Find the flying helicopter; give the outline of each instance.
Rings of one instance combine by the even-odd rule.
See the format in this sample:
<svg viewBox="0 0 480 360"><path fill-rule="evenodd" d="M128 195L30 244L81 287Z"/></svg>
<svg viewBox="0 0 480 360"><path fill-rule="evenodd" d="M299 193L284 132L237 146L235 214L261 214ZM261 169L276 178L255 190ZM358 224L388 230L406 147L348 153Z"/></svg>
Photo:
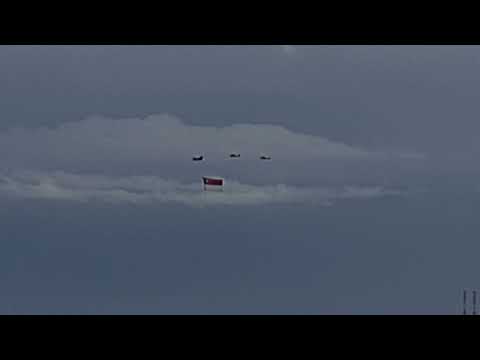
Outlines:
<svg viewBox="0 0 480 360"><path fill-rule="evenodd" d="M230 158L240 158L241 156L241 155L236 153L232 153L231 155L230 153Z"/></svg>
<svg viewBox="0 0 480 360"><path fill-rule="evenodd" d="M271 157L269 156L262 155L260 158L260 160L271 160Z"/></svg>
<svg viewBox="0 0 480 360"><path fill-rule="evenodd" d="M196 156L195 158L195 156L191 159L194 161L202 161L204 160L204 156Z"/></svg>

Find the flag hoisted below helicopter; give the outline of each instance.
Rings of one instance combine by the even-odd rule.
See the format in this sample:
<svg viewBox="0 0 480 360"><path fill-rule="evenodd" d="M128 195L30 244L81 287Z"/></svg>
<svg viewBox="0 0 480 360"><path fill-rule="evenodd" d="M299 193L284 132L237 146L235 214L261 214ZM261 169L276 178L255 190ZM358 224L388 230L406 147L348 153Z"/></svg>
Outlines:
<svg viewBox="0 0 480 360"><path fill-rule="evenodd" d="M203 186L205 191L223 191L224 181L224 179L219 177L204 177L202 178L203 182Z"/></svg>

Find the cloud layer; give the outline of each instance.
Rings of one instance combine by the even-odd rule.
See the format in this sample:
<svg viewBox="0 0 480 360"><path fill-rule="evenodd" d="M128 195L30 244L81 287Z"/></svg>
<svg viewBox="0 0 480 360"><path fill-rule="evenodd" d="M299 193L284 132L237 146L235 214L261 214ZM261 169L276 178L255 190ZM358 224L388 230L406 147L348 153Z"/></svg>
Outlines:
<svg viewBox="0 0 480 360"><path fill-rule="evenodd" d="M296 51L296 47L292 45L281 45L281 48L286 54L291 55L295 53Z"/></svg>
<svg viewBox="0 0 480 360"><path fill-rule="evenodd" d="M1 194L18 197L62 199L85 201L91 200L135 202L178 202L191 205L285 203L317 201L329 202L331 198L359 197L366 193L377 197L379 189L391 186L385 182L386 164L400 169L405 163L418 162L422 157L416 154L402 153L392 154L370 151L320 137L294 132L280 126L261 124L240 124L223 127L190 125L171 115L153 115L145 118L125 118L117 119L95 116L76 122L64 123L56 127L18 128L0 133L0 174L4 173L1 185ZM228 178L228 187L225 193L212 195L198 192L198 179L206 174ZM345 190L345 186L351 184L368 185L368 190ZM192 155L206 155L203 163L192 163ZM272 155L273 161L259 161L260 154ZM241 153L241 159L229 159L231 152ZM343 190L333 189L341 185ZM379 188L371 187L381 183Z"/></svg>
<svg viewBox="0 0 480 360"><path fill-rule="evenodd" d="M0 196L7 197L31 199L64 200L68 201L122 203L142 204L149 203L177 203L197 207L217 205L253 205L276 204L309 204L332 205L335 200L346 199L367 199L390 195L398 195L402 192L375 187L310 188L281 185L256 186L227 181L224 192L204 192L200 183L184 184L177 181L145 176L125 177L111 177L100 175L71 174L63 172L44 173L32 172L16 172L0 176Z"/></svg>
<svg viewBox="0 0 480 360"><path fill-rule="evenodd" d="M294 132L280 126L261 124L239 124L226 127L196 126L186 124L178 118L168 115L154 115L143 118L128 118L114 119L96 116L77 122L64 123L56 127L26 128L15 128L0 134L0 162L7 167L72 169L76 166L92 170L97 170L103 167L107 168L159 164L174 167L182 162L189 162L193 154L204 154L210 163L224 163L231 152L241 152L243 161L257 161L260 154L268 154L282 163L315 160L360 160L385 159L393 157L400 158L406 154L387 154L370 151L320 137Z"/></svg>
<svg viewBox="0 0 480 360"><path fill-rule="evenodd" d="M270 125L239 124L226 127L200 126L187 125L178 118L168 115L152 115L143 119L137 118L114 119L97 116L91 117L81 121L66 123L56 127L31 129L16 128L0 134L0 149L6 158L5 150L16 150L9 152L12 157L25 160L64 159L70 161L113 157L127 161L147 159L164 160L189 158L194 153L206 153L214 159L222 159L233 150L255 158L261 153L268 153L283 159L323 158L362 158L376 155L371 152L319 137L292 132L280 126Z"/></svg>

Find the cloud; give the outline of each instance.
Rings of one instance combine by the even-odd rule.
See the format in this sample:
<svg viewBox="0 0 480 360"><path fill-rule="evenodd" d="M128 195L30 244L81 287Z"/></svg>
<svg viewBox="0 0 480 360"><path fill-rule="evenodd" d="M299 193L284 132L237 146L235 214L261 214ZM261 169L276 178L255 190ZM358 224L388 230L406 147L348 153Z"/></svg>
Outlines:
<svg viewBox="0 0 480 360"><path fill-rule="evenodd" d="M295 46L291 45L281 45L281 50L282 48L283 52L289 55L293 55L297 50Z"/></svg>
<svg viewBox="0 0 480 360"><path fill-rule="evenodd" d="M0 176L0 196L14 198L93 202L144 204L153 203L176 203L196 207L220 205L231 205L300 204L309 204L332 205L334 201L342 199L367 199L391 195L398 195L403 192L374 187L310 188L281 185L256 186L227 181L224 192L204 192L200 183L184 184L174 180L168 180L157 177L140 176L128 177L111 177L102 175L82 174L73 174L62 172L41 173L37 172L14 172Z"/></svg>
<svg viewBox="0 0 480 360"><path fill-rule="evenodd" d="M145 118L112 118L93 116L80 121L65 123L55 127L17 128L0 133L0 162L2 169L50 172L58 170L68 173L92 173L115 176L147 175L189 183L205 175L219 175L239 182L260 185L278 184L317 185L322 182L354 183L360 177L377 177L380 162L387 164L396 159L400 163L418 162L421 157L417 155L371 151L321 137L292 131L281 126L266 124L238 124L222 127L189 125L173 115L150 115ZM191 157L197 154L205 155L205 162L192 164ZM274 161L266 162L258 160L261 153L270 155ZM227 156L233 152L241 153L241 158L233 160ZM44 192L59 190L45 187ZM69 193L63 196L73 196Z"/></svg>
<svg viewBox="0 0 480 360"><path fill-rule="evenodd" d="M283 160L301 160L329 158L363 159L382 157L380 153L370 151L320 137L291 131L281 126L264 124L237 124L225 127L187 125L176 117L166 114L149 116L143 119L137 118L128 118L114 119L98 116L90 117L82 121L65 123L56 127L49 128L45 127L33 129L17 128L0 133L0 159L4 164L10 160L29 163L56 162L62 163L111 161L122 163L145 161L170 161L190 158L192 154L202 153L209 156L210 160L223 160L232 151L241 152L244 158L258 159L259 154L266 153Z"/></svg>

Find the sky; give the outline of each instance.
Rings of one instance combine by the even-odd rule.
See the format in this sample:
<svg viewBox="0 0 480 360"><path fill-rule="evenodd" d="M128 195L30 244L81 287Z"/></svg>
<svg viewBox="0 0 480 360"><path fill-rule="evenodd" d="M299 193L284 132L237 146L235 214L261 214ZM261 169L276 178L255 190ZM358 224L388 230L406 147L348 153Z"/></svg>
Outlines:
<svg viewBox="0 0 480 360"><path fill-rule="evenodd" d="M0 46L0 192L1 206L0 275L3 286L0 313L11 314L454 314L461 312L462 290L478 287L476 255L480 248L477 238L480 228L475 215L480 209L480 175L476 161L480 152L477 95L480 91L480 48L476 46L337 46L305 45L239 46L42 46ZM203 193L200 178L207 175L225 177L224 193ZM195 155L205 155L205 162L191 162ZM231 152L241 153L241 159L229 159ZM273 161L259 161L260 155L270 155Z"/></svg>

